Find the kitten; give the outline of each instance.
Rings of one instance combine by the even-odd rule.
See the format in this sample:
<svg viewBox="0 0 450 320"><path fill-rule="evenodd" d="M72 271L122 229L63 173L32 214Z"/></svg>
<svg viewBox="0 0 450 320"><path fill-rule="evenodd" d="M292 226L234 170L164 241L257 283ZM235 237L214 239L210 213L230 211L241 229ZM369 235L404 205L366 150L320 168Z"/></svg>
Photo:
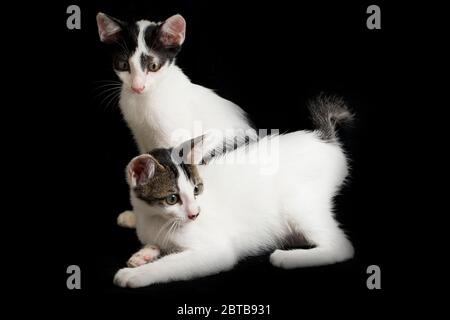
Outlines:
<svg viewBox="0 0 450 320"><path fill-rule="evenodd" d="M160 148L134 158L126 168L132 205L137 218L137 235L141 242L146 245L147 254L139 252L130 259L129 265L136 268L125 268L118 271L114 279L115 284L124 287L141 287L156 283L190 279L229 270L242 258L269 250L275 250L270 257L270 262L275 266L288 269L337 263L352 257L354 252L352 245L333 217L333 198L346 178L348 171L347 160L336 135L335 124L349 122L353 117L341 99L321 96L309 105L317 129L313 131L300 131L280 136L270 136L214 158L204 165L195 165L201 157L195 157L192 164L189 160L192 154L204 155L204 137L193 139L174 149ZM237 164L219 162L234 156L256 156L262 144L276 141L278 145L279 166L277 172L270 174L261 174L258 163L252 162ZM289 239L299 246L305 239L312 249L280 250ZM193 147L184 157L186 146ZM182 149L184 163L178 160ZM163 256L158 258L161 250Z"/></svg>
<svg viewBox="0 0 450 320"><path fill-rule="evenodd" d="M254 132L243 132L251 128L244 111L232 102L222 98L209 89L192 83L175 63L175 59L186 37L186 23L183 17L177 14L162 22L153 22L146 20L134 22L124 22L103 13L97 13L97 24L100 38L111 50L114 70L122 82L119 104L124 118L132 132L140 153L145 153L157 147L169 147L212 129L223 131L223 135L254 136ZM134 217L131 212L126 212L118 217L118 225L134 227ZM224 132L230 129L234 132Z"/></svg>

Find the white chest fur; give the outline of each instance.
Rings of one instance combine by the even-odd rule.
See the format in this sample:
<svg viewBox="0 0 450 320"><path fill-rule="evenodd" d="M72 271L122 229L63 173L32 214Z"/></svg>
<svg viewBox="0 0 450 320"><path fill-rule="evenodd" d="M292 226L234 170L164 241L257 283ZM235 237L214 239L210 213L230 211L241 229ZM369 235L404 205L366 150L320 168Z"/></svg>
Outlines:
<svg viewBox="0 0 450 320"><path fill-rule="evenodd" d="M246 119L245 114L240 108L231 102L222 98L209 89L193 84L189 80L177 66L171 66L164 78L159 80L154 86L142 94L136 94L126 89L122 89L120 105L124 117L134 136L140 152L147 152L156 147L167 147L179 144L187 139L203 134L207 130L216 129L214 130L246 129L250 127Z"/></svg>

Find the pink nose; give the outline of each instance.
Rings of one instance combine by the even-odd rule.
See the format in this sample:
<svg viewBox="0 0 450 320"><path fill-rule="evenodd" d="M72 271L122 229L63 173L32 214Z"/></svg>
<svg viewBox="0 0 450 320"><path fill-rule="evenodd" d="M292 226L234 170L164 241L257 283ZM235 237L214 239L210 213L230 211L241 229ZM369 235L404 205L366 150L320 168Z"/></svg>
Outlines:
<svg viewBox="0 0 450 320"><path fill-rule="evenodd" d="M144 91L145 87L145 86L136 87L132 86L132 89L135 93L140 94Z"/></svg>
<svg viewBox="0 0 450 320"><path fill-rule="evenodd" d="M189 219L194 220L198 217L199 213L198 211L197 213L193 214L194 213L189 213L188 216Z"/></svg>

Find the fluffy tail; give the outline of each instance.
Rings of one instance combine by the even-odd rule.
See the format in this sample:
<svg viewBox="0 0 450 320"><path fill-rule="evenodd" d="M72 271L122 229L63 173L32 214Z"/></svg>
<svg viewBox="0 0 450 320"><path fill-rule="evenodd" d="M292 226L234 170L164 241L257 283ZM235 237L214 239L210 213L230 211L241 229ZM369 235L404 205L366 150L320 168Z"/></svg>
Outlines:
<svg viewBox="0 0 450 320"><path fill-rule="evenodd" d="M353 121L354 115L351 113L344 100L340 97L332 95L326 95L322 93L314 99L309 102L308 106L313 122L320 137L324 140L333 142L337 141L336 129L337 125L345 124L349 124Z"/></svg>

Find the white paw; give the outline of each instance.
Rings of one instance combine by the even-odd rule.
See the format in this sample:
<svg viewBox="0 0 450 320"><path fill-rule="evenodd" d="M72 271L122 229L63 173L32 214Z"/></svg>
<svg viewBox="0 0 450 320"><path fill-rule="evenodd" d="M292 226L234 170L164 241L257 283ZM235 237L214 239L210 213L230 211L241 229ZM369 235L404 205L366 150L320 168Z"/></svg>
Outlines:
<svg viewBox="0 0 450 320"><path fill-rule="evenodd" d="M140 250L134 254L132 256L128 261L127 264L128 267L137 267L151 262L157 259L160 253L160 250L155 246L149 246Z"/></svg>
<svg viewBox="0 0 450 320"><path fill-rule="evenodd" d="M136 224L136 219L135 214L131 211L124 211L118 216L117 220L117 224L122 227L129 228L135 228Z"/></svg>
<svg viewBox="0 0 450 320"><path fill-rule="evenodd" d="M144 267L132 268L124 268L119 270L115 275L113 280L114 284L121 287L136 288L147 286L155 282L151 276L151 271L146 269L144 265Z"/></svg>
<svg viewBox="0 0 450 320"><path fill-rule="evenodd" d="M140 272L137 268L123 268L118 271L115 275L113 281L115 285L122 287L129 287L134 288L144 286L143 284L141 285L139 280L139 276Z"/></svg>
<svg viewBox="0 0 450 320"><path fill-rule="evenodd" d="M275 250L270 256L270 262L273 266L281 268L289 268L286 263L286 260L287 252L282 250Z"/></svg>

